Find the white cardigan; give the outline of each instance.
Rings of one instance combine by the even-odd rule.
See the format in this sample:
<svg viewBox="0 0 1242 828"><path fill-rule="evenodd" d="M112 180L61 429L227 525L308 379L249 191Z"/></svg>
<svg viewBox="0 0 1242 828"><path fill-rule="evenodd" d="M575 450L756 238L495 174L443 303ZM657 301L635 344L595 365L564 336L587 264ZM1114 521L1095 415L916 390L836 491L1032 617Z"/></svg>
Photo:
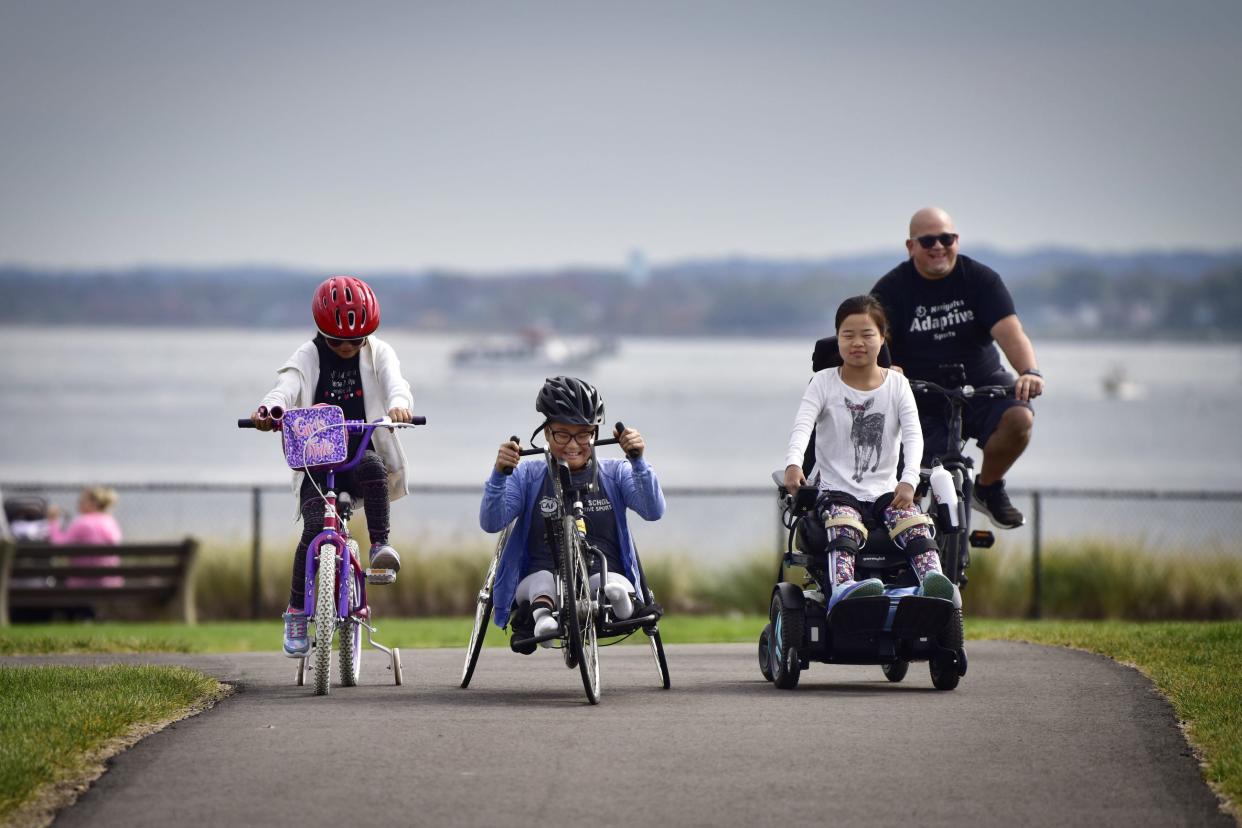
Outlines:
<svg viewBox="0 0 1242 828"><path fill-rule="evenodd" d="M411 386L402 376L399 360L392 346L371 335L358 355L366 419L371 421L387 415L388 410L397 407L412 409L413 403ZM319 353L312 339L301 345L278 371L276 385L260 403L266 407L301 408L312 406L319 376ZM406 475L406 458L399 440L387 429L379 428L372 433L371 444L384 461L387 469L390 501L408 494ZM299 498L304 472L294 471L292 488L295 498ZM300 502L295 507L300 516Z"/></svg>

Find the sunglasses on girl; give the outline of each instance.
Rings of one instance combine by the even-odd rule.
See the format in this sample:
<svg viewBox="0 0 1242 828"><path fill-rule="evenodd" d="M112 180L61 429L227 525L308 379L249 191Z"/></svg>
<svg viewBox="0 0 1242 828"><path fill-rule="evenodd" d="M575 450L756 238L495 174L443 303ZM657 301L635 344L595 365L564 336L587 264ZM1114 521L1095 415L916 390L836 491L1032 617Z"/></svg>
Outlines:
<svg viewBox="0 0 1242 828"><path fill-rule="evenodd" d="M923 235L916 237L916 241L925 249L932 249L938 241L945 249L955 244L959 237L957 233L942 233L940 234L933 234Z"/></svg>
<svg viewBox="0 0 1242 828"><path fill-rule="evenodd" d="M344 339L329 337L325 335L324 339L326 344L332 347L339 347L343 345L360 346L366 341L367 337Z"/></svg>

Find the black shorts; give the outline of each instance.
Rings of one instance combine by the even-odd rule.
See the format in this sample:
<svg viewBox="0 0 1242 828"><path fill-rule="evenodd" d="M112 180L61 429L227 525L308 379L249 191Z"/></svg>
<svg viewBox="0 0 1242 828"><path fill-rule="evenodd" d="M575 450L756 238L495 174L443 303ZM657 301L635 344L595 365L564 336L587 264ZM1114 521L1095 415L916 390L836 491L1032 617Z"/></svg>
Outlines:
<svg viewBox="0 0 1242 828"><path fill-rule="evenodd" d="M962 415L962 432L965 439L975 439L979 447L983 448L996 429L1005 412L1014 407L1023 407L1035 413L1030 403L1011 398L967 400ZM941 456L947 452L949 440L948 432L950 409L949 402L932 394L915 394L924 441L923 468L930 466L933 458ZM1012 384L1013 376L1004 370L973 384L978 386Z"/></svg>

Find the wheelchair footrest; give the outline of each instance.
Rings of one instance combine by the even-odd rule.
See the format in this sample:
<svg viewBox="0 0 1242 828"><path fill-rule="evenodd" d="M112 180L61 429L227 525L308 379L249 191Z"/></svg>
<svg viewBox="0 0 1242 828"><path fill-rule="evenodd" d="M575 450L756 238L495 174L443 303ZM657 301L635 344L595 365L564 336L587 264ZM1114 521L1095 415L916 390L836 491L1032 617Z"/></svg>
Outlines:
<svg viewBox="0 0 1242 828"><path fill-rule="evenodd" d="M893 618L892 631L895 636L902 638L916 638L936 636L942 631L949 620L954 608L953 602L945 599L919 596L908 596L900 600Z"/></svg>
<svg viewBox="0 0 1242 828"><path fill-rule="evenodd" d="M366 580L369 585L385 585L394 583L396 579L397 575L396 571L391 569L382 569L368 568L366 571Z"/></svg>
<svg viewBox="0 0 1242 828"><path fill-rule="evenodd" d="M835 636L850 636L884 631L891 604L890 598L886 596L876 596L863 598L848 598L837 603L828 615L828 622Z"/></svg>

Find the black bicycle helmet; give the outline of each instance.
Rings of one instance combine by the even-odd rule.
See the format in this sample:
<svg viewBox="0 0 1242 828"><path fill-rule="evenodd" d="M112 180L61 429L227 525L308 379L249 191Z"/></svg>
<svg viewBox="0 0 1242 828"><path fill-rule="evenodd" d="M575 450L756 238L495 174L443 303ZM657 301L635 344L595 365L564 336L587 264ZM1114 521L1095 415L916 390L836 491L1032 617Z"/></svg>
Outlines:
<svg viewBox="0 0 1242 828"><path fill-rule="evenodd" d="M557 376L546 380L536 399L536 410L548 420L569 424L598 426L604 422L605 416L604 404L597 390L589 383L573 377Z"/></svg>

